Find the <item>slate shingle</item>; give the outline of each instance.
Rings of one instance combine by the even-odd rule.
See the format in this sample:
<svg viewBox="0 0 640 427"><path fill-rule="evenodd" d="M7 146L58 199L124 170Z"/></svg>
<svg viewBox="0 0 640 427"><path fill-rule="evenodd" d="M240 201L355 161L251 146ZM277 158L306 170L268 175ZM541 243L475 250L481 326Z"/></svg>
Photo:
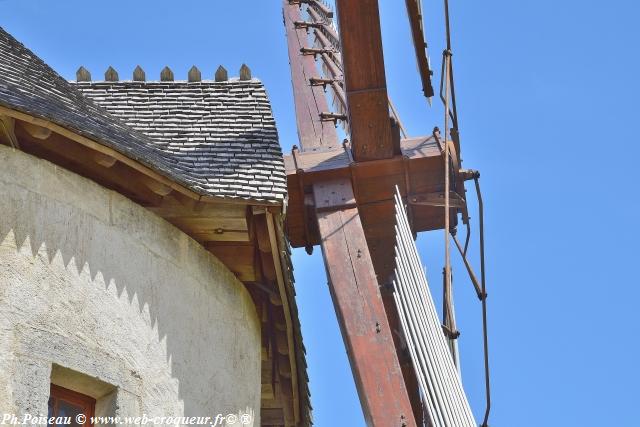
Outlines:
<svg viewBox="0 0 640 427"><path fill-rule="evenodd" d="M286 184L279 179L285 172L273 116L264 86L258 80L240 81L234 78L227 82L94 82L72 83L66 81L34 54L0 27L0 105L50 121L111 148L155 170L161 174L201 195L282 203L286 194ZM249 176L253 184L233 182L239 173Z"/></svg>

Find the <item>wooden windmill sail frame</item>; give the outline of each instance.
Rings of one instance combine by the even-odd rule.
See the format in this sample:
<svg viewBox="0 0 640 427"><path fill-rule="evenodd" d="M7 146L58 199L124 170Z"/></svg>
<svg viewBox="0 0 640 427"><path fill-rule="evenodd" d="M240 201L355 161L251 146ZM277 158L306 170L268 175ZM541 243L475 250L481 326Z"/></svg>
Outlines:
<svg viewBox="0 0 640 427"><path fill-rule="evenodd" d="M450 227L455 227L458 212L466 213L464 178L460 172L459 147L436 132L429 136L400 140L400 126L390 116L377 0L336 0L339 41L330 20L334 14L319 0L283 0L284 20L287 36L300 144L285 159L289 197L287 232L292 246L310 249L321 244L333 300L367 424L374 426L415 426L423 424L423 408L417 379L401 332L402 328L393 297L395 203L394 198L396 185L408 207L408 218L413 232L445 228L445 199L449 208ZM339 121L347 121L351 139L340 143L334 124ZM342 105L337 113L331 113L324 89L330 89L334 102ZM431 82L422 75L425 95L432 95ZM415 41L419 26L410 18ZM425 62L417 47L419 65L425 66ZM445 184L445 169L449 170L449 186ZM406 3L412 16L412 0ZM448 197L443 192L450 186Z"/></svg>

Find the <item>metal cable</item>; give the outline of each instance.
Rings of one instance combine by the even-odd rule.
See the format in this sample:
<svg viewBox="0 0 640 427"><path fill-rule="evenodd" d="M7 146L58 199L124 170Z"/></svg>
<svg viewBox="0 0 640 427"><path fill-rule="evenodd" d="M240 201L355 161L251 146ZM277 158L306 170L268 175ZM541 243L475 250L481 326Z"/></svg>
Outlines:
<svg viewBox="0 0 640 427"><path fill-rule="evenodd" d="M450 260L450 242L449 238L450 228L450 170L449 145L447 135L449 115L447 113L449 110L449 73L448 75L450 55L444 55L445 73L442 77L445 82L445 92L444 99L445 105L444 128L444 181L445 185L444 196L444 206L445 210L444 215L445 259L443 293L443 322L446 327L454 333L457 331L455 317L453 298L451 265ZM457 367L460 371L459 360L459 355L456 337L449 337L449 344L451 352Z"/></svg>
<svg viewBox="0 0 640 427"><path fill-rule="evenodd" d="M484 417L481 426L487 427L491 406L490 375L488 341L487 308L487 301L485 267L484 222L484 215L483 202L479 182L479 175L476 171L473 176L475 184L479 210L480 257L481 269L480 289L479 290L477 280L466 258L470 235L470 225L467 217L467 233L463 249L455 237L456 244L461 253L471 279L482 304L483 340L484 366L486 405ZM440 88L440 97L445 105L445 142L447 129L446 125L448 117L452 119L452 136L459 142L458 119L455 92L452 57L451 30L449 8L449 0L444 0L446 43L446 48L443 54L442 77ZM449 94L451 98L451 109L449 105ZM444 231L448 233L449 229Z"/></svg>
<svg viewBox="0 0 640 427"><path fill-rule="evenodd" d="M479 221L481 277L479 282L466 256L466 252L467 246L463 249L454 233L452 232L452 237L461 255L467 271L482 305L482 323L483 345L485 392L486 404L485 408L484 419L480 427L488 427L488 419L490 414L491 404L490 372L489 363L488 334L487 309L486 275L485 274L485 254L484 231L484 209L482 196L479 181L479 172L475 171L466 171L474 180L477 198L478 199ZM467 243L469 235L469 225L467 221L468 230L467 235Z"/></svg>
<svg viewBox="0 0 640 427"><path fill-rule="evenodd" d="M488 427L488 419L490 414L491 404L490 376L489 359L488 338L487 315L487 299L486 288L485 265L484 223L484 214L483 201L479 181L479 173L475 173L474 179L478 201L479 216L480 254L481 286L483 295L482 302L483 340L484 359L485 381L486 405L484 417L481 427Z"/></svg>
<svg viewBox="0 0 640 427"><path fill-rule="evenodd" d="M454 81L453 70L453 66L451 58L453 53L452 51L449 6L449 0L444 0L445 21L446 43L446 48L443 52L443 62L442 77L445 73L445 57L449 57L447 70L447 83L451 98L451 112L447 105L446 113L450 115L453 124L453 128L457 130L458 128L458 120L456 102ZM444 76L441 81L440 90L440 97L443 102L446 102L442 95Z"/></svg>

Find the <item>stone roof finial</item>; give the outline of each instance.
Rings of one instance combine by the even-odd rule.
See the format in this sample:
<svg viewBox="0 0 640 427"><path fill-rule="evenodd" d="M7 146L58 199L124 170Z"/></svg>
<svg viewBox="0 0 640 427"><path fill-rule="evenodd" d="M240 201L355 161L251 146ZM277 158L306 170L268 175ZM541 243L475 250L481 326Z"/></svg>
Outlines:
<svg viewBox="0 0 640 427"><path fill-rule="evenodd" d="M216 71L215 76L215 81L218 82L227 81L228 79L228 73L226 69L221 65L220 65Z"/></svg>
<svg viewBox="0 0 640 427"><path fill-rule="evenodd" d="M76 73L76 78L77 82L90 82L91 80L91 75L89 71L85 68L82 66L80 66Z"/></svg>
<svg viewBox="0 0 640 427"><path fill-rule="evenodd" d="M192 66L188 73L188 81L191 82L199 82L202 80L200 71L195 65L193 66Z"/></svg>
<svg viewBox="0 0 640 427"><path fill-rule="evenodd" d="M243 64L240 69L240 80L246 81L247 80L251 80L252 76L251 75L251 71L247 65L245 64Z"/></svg>
<svg viewBox="0 0 640 427"><path fill-rule="evenodd" d="M117 71L111 66L109 66L105 73L105 81L108 81L115 82L119 81L119 77Z"/></svg>
<svg viewBox="0 0 640 427"><path fill-rule="evenodd" d="M161 72L160 76L160 80L163 81L174 81L174 74L171 69L167 66L165 66Z"/></svg>
<svg viewBox="0 0 640 427"><path fill-rule="evenodd" d="M146 75L143 69L142 69L138 64L133 72L133 80L136 81L145 81L146 79Z"/></svg>

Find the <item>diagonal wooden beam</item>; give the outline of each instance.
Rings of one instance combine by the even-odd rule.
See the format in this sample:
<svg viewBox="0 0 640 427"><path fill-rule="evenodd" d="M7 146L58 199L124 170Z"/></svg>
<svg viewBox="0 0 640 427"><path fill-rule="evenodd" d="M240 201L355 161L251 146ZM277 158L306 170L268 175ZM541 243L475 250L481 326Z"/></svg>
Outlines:
<svg viewBox="0 0 640 427"><path fill-rule="evenodd" d="M391 329L388 322L358 211L354 204L355 200L350 181L343 179L314 185L313 191L321 242L331 293L345 343L367 425L378 427L415 427L416 423L395 348Z"/></svg>
<svg viewBox="0 0 640 427"><path fill-rule="evenodd" d="M430 98L434 96L434 91L431 80L432 74L427 53L427 44L424 37L423 18L421 8L420 0L406 0L406 4L409 20L415 52L418 68L420 74L425 97Z"/></svg>
<svg viewBox="0 0 640 427"><path fill-rule="evenodd" d="M341 47L346 95L347 99L353 155L355 162L391 158L394 152L388 102L378 4L378 0L336 0L338 22L340 30Z"/></svg>
<svg viewBox="0 0 640 427"><path fill-rule="evenodd" d="M288 0L283 0L283 6L284 22L286 31L291 72L299 140L302 151L323 151L339 149L338 139L334 123L322 120L321 113L329 111L328 103L323 88L311 85L311 79L320 77L317 68L315 60L313 55L303 55L301 49L311 48L311 44L306 29L297 27L294 23L303 21L300 4L292 3Z"/></svg>

